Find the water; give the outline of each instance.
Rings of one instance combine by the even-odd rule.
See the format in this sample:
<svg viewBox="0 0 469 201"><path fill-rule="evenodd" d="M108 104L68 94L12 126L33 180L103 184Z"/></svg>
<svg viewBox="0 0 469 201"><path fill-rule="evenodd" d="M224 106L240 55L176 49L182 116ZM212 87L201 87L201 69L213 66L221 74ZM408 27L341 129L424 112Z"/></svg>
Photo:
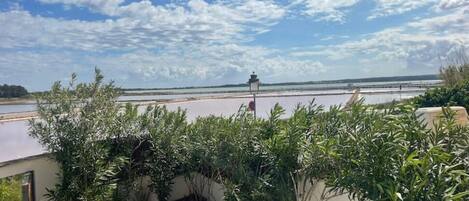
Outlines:
<svg viewBox="0 0 469 201"><path fill-rule="evenodd" d="M37 142L28 135L28 125L26 121L11 121L13 122L0 123L0 162L18 159L25 157L44 153L44 149ZM175 110L179 107L183 109L187 110L187 116L189 121L193 121L199 116L206 116L210 115L223 116L228 116L237 112L241 104L247 105L252 98L248 96L243 97L222 99L205 99L182 102L169 103L165 104L169 110ZM262 118L267 117L270 110L277 102L287 111L284 117L290 116L297 104L307 104L313 100L318 104L328 107L332 105L344 104L351 96L351 94L338 94L334 95L302 96L274 97L259 97L256 99L257 103L257 115ZM391 93L365 94L361 95L365 98L365 103L371 104L382 103L412 97L422 92L407 92L405 93Z"/></svg>
<svg viewBox="0 0 469 201"><path fill-rule="evenodd" d="M140 95L122 96L118 98L118 101L144 101L165 100L174 100L181 99L198 98L211 97L215 95L218 96L231 96L238 95L235 93L221 93L213 94L207 93L203 93L201 94L180 94L160 95Z"/></svg>
<svg viewBox="0 0 469 201"><path fill-rule="evenodd" d="M36 109L36 105L34 104L16 104L14 105L0 105L0 114L8 113L23 112L35 111Z"/></svg>
<svg viewBox="0 0 469 201"><path fill-rule="evenodd" d="M206 116L210 115L221 116L228 116L237 112L241 105L246 105L253 99L247 98L232 98L228 99L214 99L200 100L177 103L171 103L165 104L169 110L175 110L179 107L186 110L188 120L193 120L198 116ZM259 97L256 99L257 113L259 117L267 117L270 110L277 103L286 110L286 116L290 115L296 105L301 104L305 105L314 100L318 104L328 107L328 106L341 104L347 101L351 95L345 95L312 96L307 96L275 97Z"/></svg>

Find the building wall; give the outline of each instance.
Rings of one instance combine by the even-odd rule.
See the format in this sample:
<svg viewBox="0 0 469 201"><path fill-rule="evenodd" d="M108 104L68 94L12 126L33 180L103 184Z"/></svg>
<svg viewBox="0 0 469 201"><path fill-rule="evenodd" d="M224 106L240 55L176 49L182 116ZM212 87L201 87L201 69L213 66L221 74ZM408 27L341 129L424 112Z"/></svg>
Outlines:
<svg viewBox="0 0 469 201"><path fill-rule="evenodd" d="M47 199L44 195L47 193L46 188L52 188L58 181L57 174L59 170L57 163L52 159L48 157L50 155L40 155L13 161L4 163L0 165L0 178L2 178L15 175L32 171L34 176L34 185L35 197L36 201L47 201Z"/></svg>
<svg viewBox="0 0 469 201"><path fill-rule="evenodd" d="M47 201L47 197L43 196L47 193L46 188L53 188L58 181L57 173L59 172L59 168L56 162L47 155L41 155L5 163L0 165L0 178L11 176L32 171L34 175L34 179L35 195L36 201ZM189 181L183 176L176 177L173 181L173 191L170 196L169 200L174 201L182 198L196 192L200 193L211 201L223 201L225 189L223 185L216 182L198 173L193 173L192 177ZM312 195L308 201L321 201L325 200L334 201L349 201L347 195L337 195L337 196L326 193L326 200L322 195L325 186L323 182L319 182L314 186L307 186L306 191L312 190ZM143 185L148 186L150 183L150 178L148 177L141 178ZM148 201L158 201L157 195L149 192L150 196Z"/></svg>
<svg viewBox="0 0 469 201"><path fill-rule="evenodd" d="M172 201L178 200L185 197L190 195L196 192L206 198L210 201L223 201L224 199L225 188L224 185L214 181L198 173L195 172L191 174L191 178L187 178L183 176L177 176L173 181L173 191L171 192L169 200ZM303 194L297 196L297 201L351 201L347 193L338 194L332 193L327 192L331 189L326 187L324 181L317 181L312 187L308 181L304 189L299 183L298 186L302 191L298 193ZM153 193L149 192L150 195L148 201L158 201L157 195ZM144 184L149 185L150 183L150 179L148 176L140 179ZM147 188L146 191L150 191ZM304 195L308 194L308 196Z"/></svg>

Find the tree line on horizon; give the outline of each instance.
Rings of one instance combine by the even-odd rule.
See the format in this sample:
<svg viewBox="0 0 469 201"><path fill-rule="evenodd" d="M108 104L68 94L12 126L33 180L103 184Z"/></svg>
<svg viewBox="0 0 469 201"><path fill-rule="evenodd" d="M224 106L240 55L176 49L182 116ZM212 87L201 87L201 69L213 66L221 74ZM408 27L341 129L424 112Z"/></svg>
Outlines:
<svg viewBox="0 0 469 201"><path fill-rule="evenodd" d="M15 98L27 96L29 94L27 90L22 86L16 85L12 85L2 84L4 85L0 85L0 98Z"/></svg>

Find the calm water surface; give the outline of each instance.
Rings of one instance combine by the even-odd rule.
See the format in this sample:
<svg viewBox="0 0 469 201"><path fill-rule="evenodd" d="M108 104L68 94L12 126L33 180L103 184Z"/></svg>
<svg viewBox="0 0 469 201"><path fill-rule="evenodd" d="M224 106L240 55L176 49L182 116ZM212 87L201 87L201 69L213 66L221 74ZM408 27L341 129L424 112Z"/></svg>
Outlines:
<svg viewBox="0 0 469 201"><path fill-rule="evenodd" d="M234 96L238 94L234 93L221 93L217 94L204 93L200 94L181 94L161 95L140 95L122 96L117 99L120 101L141 101L162 100L171 100L178 99L197 98L210 97L215 95L218 96Z"/></svg>

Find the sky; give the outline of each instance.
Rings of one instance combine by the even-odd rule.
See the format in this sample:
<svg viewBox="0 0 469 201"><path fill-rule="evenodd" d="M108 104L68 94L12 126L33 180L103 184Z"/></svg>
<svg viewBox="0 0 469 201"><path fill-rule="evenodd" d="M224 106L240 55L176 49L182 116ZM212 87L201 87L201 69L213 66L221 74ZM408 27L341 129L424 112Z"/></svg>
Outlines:
<svg viewBox="0 0 469 201"><path fill-rule="evenodd" d="M0 0L0 83L24 85L28 90L35 91L48 89L54 81L68 82L71 73L77 73L80 81L92 80L95 67L101 69L106 79L115 81L119 87L171 87L231 84L247 82L250 73L255 71L263 83L307 81L385 76L436 74L441 65L465 52L469 45L469 0L188 0Z"/></svg>

